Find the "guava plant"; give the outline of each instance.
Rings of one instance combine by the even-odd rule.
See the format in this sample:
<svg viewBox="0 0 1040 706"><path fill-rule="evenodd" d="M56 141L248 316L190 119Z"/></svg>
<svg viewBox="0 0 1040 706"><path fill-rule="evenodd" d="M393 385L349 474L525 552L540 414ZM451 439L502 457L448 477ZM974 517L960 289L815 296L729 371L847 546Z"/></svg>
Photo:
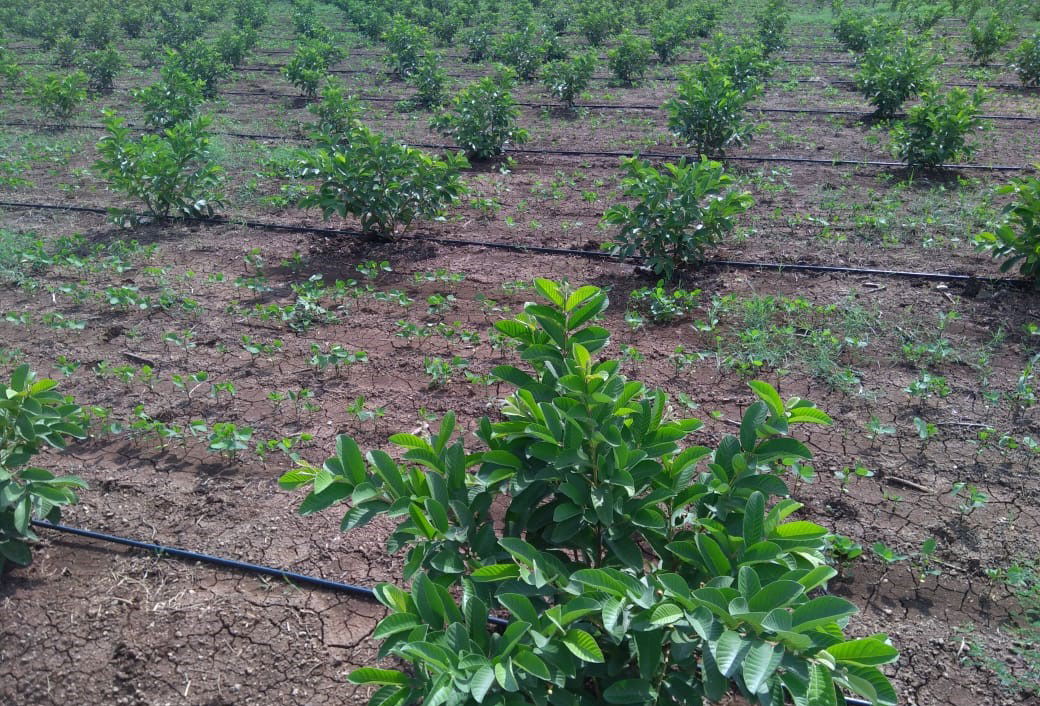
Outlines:
<svg viewBox="0 0 1040 706"><path fill-rule="evenodd" d="M622 183L623 196L635 201L635 205L621 204L610 207L603 216L604 223L619 226L613 249L614 253L626 257L637 255L645 258L646 264L656 273L669 280L677 267L702 262L706 250L734 227L736 216L750 208L753 202L750 194L732 189L733 178L724 172L722 164L702 156L698 162L666 163L662 171L637 158L622 158L622 166L628 172Z"/></svg>
<svg viewBox="0 0 1040 706"><path fill-rule="evenodd" d="M435 116L430 123L431 127L446 136L453 138L456 144L472 158L483 160L502 154L509 144L521 144L527 141L529 132L517 125L519 111L510 92L514 85L515 74L509 68L501 67L495 76L482 78L459 91L452 100L447 111Z"/></svg>
<svg viewBox="0 0 1040 706"><path fill-rule="evenodd" d="M74 476L57 476L45 469L29 465L33 458L46 447L65 449L67 437L81 439L86 437L81 409L55 390L57 383L50 379L38 379L27 365L22 365L13 372L9 381L0 384L3 394L0 400L0 576L8 562L19 565L28 565L31 560L31 543L38 539L31 525L32 519L46 519L52 522L60 522L61 508L77 501L76 490L87 487L83 480Z"/></svg>
<svg viewBox="0 0 1040 706"><path fill-rule="evenodd" d="M1004 259L1000 267L1002 273L1017 268L1022 275L1040 285L1040 177L1023 177L997 189L997 193L1012 196L1012 200L1003 210L1002 218L991 231L981 233L976 239L978 246L995 257Z"/></svg>
<svg viewBox="0 0 1040 706"><path fill-rule="evenodd" d="M456 202L465 191L458 172L469 165L463 156L453 153L441 158L435 158L417 149L398 144L389 138L359 125L352 129L345 143L301 154L297 171L305 179L319 179L318 187L299 201L302 207L319 207L326 218L335 213L343 217L350 215L358 217L363 232L382 238L392 238L418 218L437 218L446 207Z"/></svg>
<svg viewBox="0 0 1040 706"><path fill-rule="evenodd" d="M803 506L790 498L783 476L812 453L791 434L797 424L829 424L828 416L805 399L784 399L766 382L750 383L756 399L744 412L738 435L725 435L715 448L679 443L702 426L698 420L666 417L667 396L619 374L619 361L598 357L610 335L594 322L608 306L607 294L593 285L574 288L540 279L534 285L545 301L528 303L517 318L496 323L497 331L515 343L526 370L505 364L492 374L516 390L503 401L500 420L481 419L476 432L482 450L469 453L455 433L455 416L449 412L431 437L395 433L389 440L401 449L399 461L379 449L363 455L353 438L338 437L336 454L319 467L304 463L280 478L282 487L310 490L299 511L308 515L350 499L341 527L349 531L382 516L396 525L387 545L390 552L406 551L404 574L412 590L381 583L375 593L390 611L373 632L383 642L378 655L406 661L408 670L362 667L349 676L354 683L378 686L371 704L606 704L679 705L716 701L732 690L758 703L834 704L848 690L880 706L895 705L895 692L878 667L899 656L883 633L849 640L843 631L857 607L824 589L837 572L827 564L828 531L818 524L790 517Z"/></svg>

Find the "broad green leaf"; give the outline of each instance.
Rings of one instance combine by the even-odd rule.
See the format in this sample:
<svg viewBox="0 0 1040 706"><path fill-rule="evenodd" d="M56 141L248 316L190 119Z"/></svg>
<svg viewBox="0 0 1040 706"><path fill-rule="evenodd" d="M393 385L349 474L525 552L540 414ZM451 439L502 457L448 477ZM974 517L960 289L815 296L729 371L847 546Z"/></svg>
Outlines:
<svg viewBox="0 0 1040 706"><path fill-rule="evenodd" d="M878 638L863 638L840 643L829 647L825 650L840 662L851 662L863 665L875 665L884 664L894 661L898 656L898 650Z"/></svg>
<svg viewBox="0 0 1040 706"><path fill-rule="evenodd" d="M473 573L471 577L474 582L491 582L519 578L520 574L519 567L515 564L495 564L478 568Z"/></svg>
<svg viewBox="0 0 1040 706"><path fill-rule="evenodd" d="M761 492L755 491L748 497L743 520L743 531L745 546L751 546L761 541L764 537L765 497Z"/></svg>
<svg viewBox="0 0 1040 706"><path fill-rule="evenodd" d="M565 301L563 297L558 284L550 280L543 278L535 278L534 283L535 288L544 296L551 301L557 306L561 308L565 308Z"/></svg>
<svg viewBox="0 0 1040 706"><path fill-rule="evenodd" d="M482 702L488 692L495 682L495 675L492 667L489 663L483 665L474 673L470 680L470 691L474 698L478 703Z"/></svg>
<svg viewBox="0 0 1040 706"><path fill-rule="evenodd" d="M350 673L348 678L352 683L359 684L405 685L409 682L405 674L396 670L384 669L369 667L364 667L355 670Z"/></svg>
<svg viewBox="0 0 1040 706"><path fill-rule="evenodd" d="M522 649L517 652L512 657L514 664L530 674L543 681L551 681L551 674L547 666L543 660L528 649Z"/></svg>
<svg viewBox="0 0 1040 706"><path fill-rule="evenodd" d="M683 611L677 606L671 603L662 603L654 608L650 616L650 624L660 626L673 624L683 617Z"/></svg>
<svg viewBox="0 0 1040 706"><path fill-rule="evenodd" d="M826 595L818 597L795 609L792 614L792 630L797 633L803 633L854 614L857 612L856 606L850 602L836 596Z"/></svg>
<svg viewBox="0 0 1040 706"><path fill-rule="evenodd" d="M783 418L785 415L785 408L781 398L773 386L763 381L756 380L748 383L757 396L768 406L772 416Z"/></svg>
<svg viewBox="0 0 1040 706"><path fill-rule="evenodd" d="M393 613L380 621L373 633L374 639L384 639L389 636L411 629L420 625L421 623L417 615L409 613Z"/></svg>
<svg viewBox="0 0 1040 706"><path fill-rule="evenodd" d="M592 636L588 633L579 629L571 629L563 636L563 641L568 650L577 657L585 662L596 663L600 663L604 662L604 656L602 651Z"/></svg>
<svg viewBox="0 0 1040 706"><path fill-rule="evenodd" d="M807 706L837 706L836 692L830 672L827 668L819 664L813 663L809 665L809 682L806 695L807 699Z"/></svg>
<svg viewBox="0 0 1040 706"><path fill-rule="evenodd" d="M716 642L713 650L714 658L720 672L728 678L733 676L750 643L746 642L739 633L729 630L725 630Z"/></svg>
<svg viewBox="0 0 1040 706"><path fill-rule="evenodd" d="M849 688L858 694L871 700L874 706L896 706L898 701L896 693L887 677L874 667L850 663L842 663L845 672L844 679Z"/></svg>
<svg viewBox="0 0 1040 706"><path fill-rule="evenodd" d="M389 441L394 444L409 449L417 449L426 450L432 452L433 450L429 443L425 440L415 435L407 433L398 433L389 437Z"/></svg>
<svg viewBox="0 0 1040 706"><path fill-rule="evenodd" d="M780 646L763 642L759 642L751 647L747 652L742 664L742 676L749 691L754 694L762 691L763 687L778 667L783 657L783 650Z"/></svg>
<svg viewBox="0 0 1040 706"><path fill-rule="evenodd" d="M749 611L760 612L768 612L774 609L785 607L792 601L803 594L805 589L801 584L795 581L779 580L768 584L749 599L748 604Z"/></svg>

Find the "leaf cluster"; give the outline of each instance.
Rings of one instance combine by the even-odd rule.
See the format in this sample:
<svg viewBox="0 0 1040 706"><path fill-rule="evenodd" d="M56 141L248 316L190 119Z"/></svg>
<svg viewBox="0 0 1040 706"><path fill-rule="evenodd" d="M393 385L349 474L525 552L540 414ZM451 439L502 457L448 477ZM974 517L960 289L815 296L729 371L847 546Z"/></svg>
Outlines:
<svg viewBox="0 0 1040 706"><path fill-rule="evenodd" d="M880 44L867 50L860 60L856 81L858 90L875 108L875 115L881 118L891 118L910 97L931 89L934 83L933 71L941 62L941 58L931 52L927 46L909 36L904 36L902 41Z"/></svg>
<svg viewBox="0 0 1040 706"><path fill-rule="evenodd" d="M224 171L212 160L209 150L210 138L206 131L212 121L211 117L201 115L172 125L158 134L144 134L136 140L132 138L123 118L109 111L104 114L107 134L96 146L100 156L93 168L116 189L144 202L150 216L164 218L172 216L201 217L212 216L216 207L222 205L220 192ZM115 221L129 225L135 219L123 210L112 210L111 215Z"/></svg>
<svg viewBox="0 0 1040 706"><path fill-rule="evenodd" d="M303 178L320 180L315 190L299 201L302 207L319 207L326 219L334 213L344 217L351 215L357 217L364 233L390 239L417 219L439 217L444 208L456 202L465 191L465 186L460 180L459 171L468 166L466 159L456 153L437 159L418 149L402 145L361 125L357 125L350 131L348 141L300 154L298 172Z"/></svg>
<svg viewBox="0 0 1040 706"><path fill-rule="evenodd" d="M577 97L588 88L590 82L596 66L597 58L595 52L588 51L563 60L551 62L545 65L542 70L542 78L544 86L551 96L561 101L569 108L573 108Z"/></svg>
<svg viewBox="0 0 1040 706"><path fill-rule="evenodd" d="M984 121L980 118L981 108L990 92L982 87L971 93L961 88L954 88L944 95L925 93L920 104L909 109L905 120L898 122L891 131L893 153L912 169L936 169L963 158L968 158L975 152L975 146L967 142L968 135L984 126Z"/></svg>
<svg viewBox="0 0 1040 706"><path fill-rule="evenodd" d="M642 79L649 67L654 50L650 40L626 32L619 37L617 46L608 52L608 65L618 81L626 85L631 85L637 80Z"/></svg>
<svg viewBox="0 0 1040 706"><path fill-rule="evenodd" d="M634 205L620 204L612 206L605 212L603 222L620 227L614 243L613 252L623 257L637 255L645 258L647 265L657 274L669 280L677 267L703 261L706 250L734 227L734 217L750 208L753 202L750 194L731 189L733 178L724 172L722 164L702 156L700 160L688 163L683 159L676 164L666 163L661 171L639 158L622 158L622 166L628 172L622 182L624 198L636 201Z"/></svg>
<svg viewBox="0 0 1040 706"><path fill-rule="evenodd" d="M718 700L732 687L759 703L837 704L839 689L857 692L879 706L895 704L894 690L877 667L898 656L884 634L847 641L842 629L857 609L848 600L818 593L837 572L826 564L827 529L808 521L788 519L798 508L781 477L787 466L812 454L790 434L796 424L829 424L827 415L803 399L785 400L767 383L751 383L757 399L745 412L738 435L725 436L715 449L679 443L702 425L695 419L666 419L667 397L621 375L617 360L597 358L610 334L593 322L608 306L606 294L595 286L573 288L540 278L534 282L545 303L528 303L517 318L496 323L499 332L515 342L526 369L501 365L492 375L517 389L503 401L501 421L481 420L476 433L483 449L471 454L455 436L455 416L449 412L430 438L397 433L389 440L403 450L400 462L381 450L363 455L352 438L340 436L336 453L320 467L303 464L280 478L282 487L310 489L299 511L308 515L350 498L341 526L348 531L383 516L396 523L387 549L406 552L405 577L412 579L410 592L382 583L375 593L391 611L376 627L381 657L392 655L411 664L410 671L365 667L350 674L352 682L379 686L370 703L568 706L597 704L692 705Z"/></svg>
<svg viewBox="0 0 1040 706"><path fill-rule="evenodd" d="M46 447L61 449L66 447L66 437L85 438L81 409L55 390L57 383L50 379L38 379L26 364L13 371L10 381L0 384L3 394L0 398L0 575L8 562L27 566L31 560L30 542L38 539L30 524L32 519L43 518L53 522L60 521L60 507L76 503L75 489L87 487L82 480L73 476L56 476L43 468L28 466L33 457Z"/></svg>
<svg viewBox="0 0 1040 706"><path fill-rule="evenodd" d="M689 145L704 153L721 155L727 147L744 145L749 140L754 130L754 125L745 121L745 107L761 90L759 83L743 89L731 78L730 68L717 57L709 56L705 62L680 71L678 95L665 103L664 108L668 115L668 127Z"/></svg>
<svg viewBox="0 0 1040 706"><path fill-rule="evenodd" d="M988 251L994 257L1005 259L1000 268L1003 273L1017 267L1020 273L1040 285L1040 177L1023 177L997 189L997 193L1012 196L1013 200L1004 208L1001 219L992 231L982 232L975 240L980 249Z"/></svg>
<svg viewBox="0 0 1040 706"><path fill-rule="evenodd" d="M49 73L41 77L29 77L26 83L25 91L36 108L45 116L66 125L86 99L86 89L89 79L82 70L62 75Z"/></svg>
<svg viewBox="0 0 1040 706"><path fill-rule="evenodd" d="M434 117L430 123L432 128L450 138L473 159L486 160L501 154L509 144L522 144L528 140L528 131L518 126L517 121L520 113L510 91L514 82L514 73L506 67L502 67L495 76L481 78L459 91L449 104L449 110Z"/></svg>

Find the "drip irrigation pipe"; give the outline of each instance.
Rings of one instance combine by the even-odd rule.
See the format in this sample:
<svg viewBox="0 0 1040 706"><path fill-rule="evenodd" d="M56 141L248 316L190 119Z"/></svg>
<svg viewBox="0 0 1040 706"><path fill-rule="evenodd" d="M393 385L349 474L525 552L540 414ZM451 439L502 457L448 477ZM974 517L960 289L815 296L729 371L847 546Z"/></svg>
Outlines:
<svg viewBox="0 0 1040 706"><path fill-rule="evenodd" d="M373 602L379 602L372 589L261 565L186 550L63 525L40 520L32 520L34 526L53 530L95 540L137 548L153 552L160 556L167 555L187 560L211 564L244 572L276 577L292 582L308 584L334 591L344 593ZM510 621L490 615L487 622L496 627L505 628ZM871 702L849 697L843 697L849 706L871 706Z"/></svg>
<svg viewBox="0 0 1040 706"><path fill-rule="evenodd" d="M374 602L378 602L375 592L370 588L326 579L277 568L230 559L169 546L145 542L128 538L53 523L41 520L33 520L32 525L87 538L136 548L191 561L196 561L245 572L275 577L291 582L307 584L334 591L343 593ZM509 624L507 620L489 615L488 622L497 627L504 627Z"/></svg>
<svg viewBox="0 0 1040 706"><path fill-rule="evenodd" d="M837 166L861 166L906 169L908 164L900 162L868 160L828 159L788 156L764 155L734 155L725 157L725 161L742 162L788 163ZM527 154L569 156L612 157L616 158L637 156L644 159L679 159L693 155L685 153L670 153L627 151L568 150L531 148L509 148L506 154ZM1022 171L1031 171L1034 167L1027 165L956 164L945 164L940 167L947 170L969 170L1013 172ZM212 132L210 135L249 139L305 142L305 138L299 138L281 135L225 132ZM459 150L455 145L428 143L399 140L402 144L423 149L440 150ZM103 130L104 126L82 125L31 124L43 128L71 128ZM136 131L148 132L146 128L127 126ZM7 123L11 125L21 125L18 123Z"/></svg>
<svg viewBox="0 0 1040 706"><path fill-rule="evenodd" d="M749 106L747 110L762 113L857 116L862 118L869 117L870 109L859 110L808 108L775 108ZM634 111L663 110L664 105L642 104L574 104L575 109ZM220 95L231 96L264 96L274 98L298 99L303 97L297 94L287 94L262 91L223 91ZM1040 116L996 115L979 115L979 119L1032 122L1040 122ZM368 96L360 95L356 97L362 101L377 103L395 103L408 100L411 96ZM515 101L518 106L537 108L562 108L562 104L549 102ZM893 118L906 118L906 113L895 113Z"/></svg>
<svg viewBox="0 0 1040 706"><path fill-rule="evenodd" d="M1030 280L953 273L892 270L841 266L724 260L705 260L704 266L724 269L769 270L781 273L790 271L898 278L922 281L970 283L1027 288L1033 284ZM440 237L407 234L399 236L398 240L408 240L457 247L477 247L523 253L581 257L596 260L619 260L615 256L607 252ZM223 217L207 218L187 218L179 219L188 222L216 225L238 225L251 228L340 237L345 236L360 238L366 237L361 232L331 228L292 225ZM0 201L0 208L17 208L82 212L105 215L109 211L101 208L68 206ZM644 257L631 256L622 260L642 262Z"/></svg>

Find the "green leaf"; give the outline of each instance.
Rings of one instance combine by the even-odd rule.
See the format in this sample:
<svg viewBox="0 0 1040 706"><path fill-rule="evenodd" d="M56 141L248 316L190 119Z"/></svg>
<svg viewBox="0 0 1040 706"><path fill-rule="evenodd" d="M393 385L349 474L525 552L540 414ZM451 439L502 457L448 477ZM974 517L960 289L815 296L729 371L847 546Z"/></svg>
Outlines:
<svg viewBox="0 0 1040 706"><path fill-rule="evenodd" d="M374 631L372 636L376 639L384 639L392 635L411 629L420 625L421 623L417 615L409 613L393 613L381 620Z"/></svg>
<svg viewBox="0 0 1040 706"><path fill-rule="evenodd" d="M543 660L528 649L522 649L512 656L514 664L523 670L541 680L546 681L551 681L551 674L547 666Z"/></svg>
<svg viewBox="0 0 1040 706"><path fill-rule="evenodd" d="M887 677L874 667L850 663L842 663L845 673L844 680L850 689L858 694L871 700L874 706L896 706L898 700L895 691Z"/></svg>
<svg viewBox="0 0 1040 706"><path fill-rule="evenodd" d="M482 702L488 692L494 684L495 680L494 670L490 664L485 663L474 673L470 680L470 691L474 698L478 703Z"/></svg>
<svg viewBox="0 0 1040 706"><path fill-rule="evenodd" d="M650 616L650 622L652 625L659 626L669 625L678 621L683 617L683 611L677 606L671 603L662 603L654 608Z"/></svg>
<svg viewBox="0 0 1040 706"><path fill-rule="evenodd" d="M748 609L753 612L768 612L774 609L784 607L803 594L805 590L804 586L796 581L780 580L768 584L752 596L748 602Z"/></svg>
<svg viewBox="0 0 1040 706"><path fill-rule="evenodd" d="M602 651L592 636L588 633L579 629L571 629L563 636L563 641L568 650L577 657L585 662L596 663L600 663L604 662L604 656Z"/></svg>
<svg viewBox="0 0 1040 706"><path fill-rule="evenodd" d="M472 580L475 582L492 582L519 578L520 574L519 567L515 564L495 564L478 568L472 574Z"/></svg>
<svg viewBox="0 0 1040 706"><path fill-rule="evenodd" d="M535 278L534 283L535 288L545 297L551 301L557 306L561 308L565 308L565 301L560 290L559 285L552 281L544 278Z"/></svg>
<svg viewBox="0 0 1040 706"><path fill-rule="evenodd" d="M743 520L743 531L745 546L750 546L762 541L764 536L765 497L761 492L755 491L748 497Z"/></svg>
<svg viewBox="0 0 1040 706"><path fill-rule="evenodd" d="M803 633L852 615L857 612L856 606L850 602L836 596L826 595L818 597L795 609L792 614L792 630L797 633Z"/></svg>
<svg viewBox="0 0 1040 706"><path fill-rule="evenodd" d="M625 679L614 682L603 693L603 697L609 704L645 704L655 699L655 692L650 682L642 679Z"/></svg>
<svg viewBox="0 0 1040 706"><path fill-rule="evenodd" d="M600 288L590 285L584 285L577 289L568 296L564 306L565 311L570 312L577 306L586 300L600 292Z"/></svg>
<svg viewBox="0 0 1040 706"><path fill-rule="evenodd" d="M768 681L780 664L783 657L784 651L781 646L763 642L759 642L749 649L742 663L742 675L748 690L753 694L761 692Z"/></svg>
<svg viewBox="0 0 1040 706"><path fill-rule="evenodd" d="M850 662L865 665L876 665L890 663L898 657L899 652L895 648L879 639L875 638L863 638L840 643L829 647L825 650L840 662Z"/></svg>
<svg viewBox="0 0 1040 706"><path fill-rule="evenodd" d="M396 670L384 669L369 667L364 667L355 670L350 673L348 677L350 682L357 684L407 685L408 680L405 674Z"/></svg>
<svg viewBox="0 0 1040 706"><path fill-rule="evenodd" d="M785 417L785 408L781 398L773 386L763 381L756 380L748 383L757 396L768 406L772 416L780 418Z"/></svg>
<svg viewBox="0 0 1040 706"><path fill-rule="evenodd" d="M732 678L749 645L739 633L726 629L714 644L713 654L719 671L728 678Z"/></svg>
<svg viewBox="0 0 1040 706"><path fill-rule="evenodd" d="M389 437L389 442L408 449L417 449L426 450L432 452L433 450L429 443L425 440L415 435L407 433L398 433Z"/></svg>
<svg viewBox="0 0 1040 706"><path fill-rule="evenodd" d="M837 706L836 692L830 672L826 667L813 662L809 667L809 682L806 695L807 701L807 706Z"/></svg>
<svg viewBox="0 0 1040 706"><path fill-rule="evenodd" d="M697 547L704 559L709 570L716 576L725 576L730 574L733 569L729 560L716 542L705 534L698 534L696 537L696 543Z"/></svg>
<svg viewBox="0 0 1040 706"><path fill-rule="evenodd" d="M27 543L17 540L7 540L0 543L0 555L14 563L23 566L29 565L31 561L31 552Z"/></svg>

